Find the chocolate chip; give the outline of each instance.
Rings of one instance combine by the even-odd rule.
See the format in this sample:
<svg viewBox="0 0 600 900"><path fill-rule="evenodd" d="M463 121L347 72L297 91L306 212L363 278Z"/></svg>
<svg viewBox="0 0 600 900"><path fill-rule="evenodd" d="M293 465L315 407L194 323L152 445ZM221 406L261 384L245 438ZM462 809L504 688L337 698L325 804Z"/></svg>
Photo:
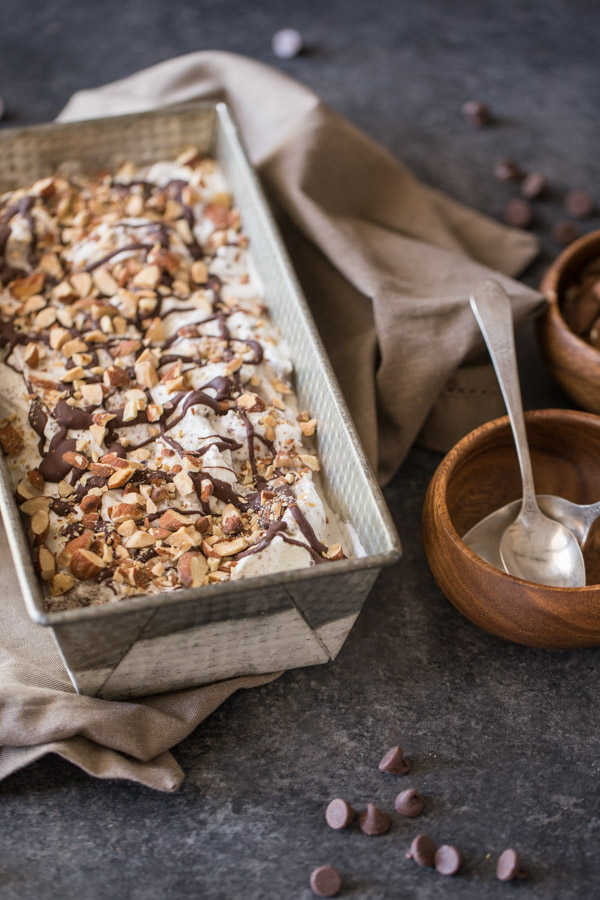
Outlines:
<svg viewBox="0 0 600 900"><path fill-rule="evenodd" d="M496 875L499 880L504 881L510 881L516 878L522 879L527 877L526 871L521 867L519 857L517 853L514 849L507 849L501 855L498 860L496 868Z"/></svg>
<svg viewBox="0 0 600 900"><path fill-rule="evenodd" d="M594 199L588 191L584 189L573 189L566 194L564 200L564 208L570 216L580 219L586 219L593 215L595 208L595 203Z"/></svg>
<svg viewBox="0 0 600 900"><path fill-rule="evenodd" d="M316 868L312 873L310 877L310 885L314 893L324 897L331 897L336 895L342 887L342 879L340 874L334 867L326 865Z"/></svg>
<svg viewBox="0 0 600 900"><path fill-rule="evenodd" d="M378 767L380 771L393 774L406 774L410 769L410 764L409 760L403 758L403 752L401 746L395 746L388 751L381 760Z"/></svg>
<svg viewBox="0 0 600 900"><path fill-rule="evenodd" d="M474 127L482 128L490 124L491 120L490 112L488 106L482 101L474 99L463 103L462 111L468 123Z"/></svg>
<svg viewBox="0 0 600 900"><path fill-rule="evenodd" d="M579 237L581 234L579 227L574 223L568 220L560 220L555 223L552 229L552 236L557 243L563 246L567 246Z"/></svg>
<svg viewBox="0 0 600 900"><path fill-rule="evenodd" d="M298 30L291 28L284 28L276 32L272 38L272 49L274 54L279 58L286 59L290 59L299 55L303 48L303 40L302 36Z"/></svg>
<svg viewBox="0 0 600 900"><path fill-rule="evenodd" d="M416 817L422 812L424 805L424 800L420 793L415 789L408 789L398 794L395 800L394 805L397 812L402 815L408 817Z"/></svg>
<svg viewBox="0 0 600 900"><path fill-rule="evenodd" d="M360 814L359 819L360 828L366 834L370 836L377 836L386 833L390 827L390 820L388 816L373 803L368 803L367 810Z"/></svg>
<svg viewBox="0 0 600 900"><path fill-rule="evenodd" d="M424 834L420 834L413 839L409 850L406 854L406 859L413 859L418 865L426 867L433 867L435 862L435 856L437 847L434 841L428 836Z"/></svg>
<svg viewBox="0 0 600 900"><path fill-rule="evenodd" d="M335 798L328 804L325 815L327 823L332 829L339 830L348 827L353 821L355 817L355 811L346 801L340 798Z"/></svg>
<svg viewBox="0 0 600 900"><path fill-rule="evenodd" d="M516 197L509 201L505 208L504 217L506 222L510 225L515 227L524 228L528 227L532 223L533 217L533 212L530 204L524 199Z"/></svg>
<svg viewBox="0 0 600 900"><path fill-rule="evenodd" d="M455 875L461 864L461 855L457 848L451 845L444 845L436 850L434 858L434 862L437 872L443 875Z"/></svg>
<svg viewBox="0 0 600 900"><path fill-rule="evenodd" d="M521 192L523 196L529 199L534 199L543 195L546 189L546 178L541 172L533 171L526 176L521 186Z"/></svg>
<svg viewBox="0 0 600 900"><path fill-rule="evenodd" d="M513 180L518 180L522 174L518 165L514 160L505 157L499 160L496 165L494 171L495 176L500 180L506 181Z"/></svg>

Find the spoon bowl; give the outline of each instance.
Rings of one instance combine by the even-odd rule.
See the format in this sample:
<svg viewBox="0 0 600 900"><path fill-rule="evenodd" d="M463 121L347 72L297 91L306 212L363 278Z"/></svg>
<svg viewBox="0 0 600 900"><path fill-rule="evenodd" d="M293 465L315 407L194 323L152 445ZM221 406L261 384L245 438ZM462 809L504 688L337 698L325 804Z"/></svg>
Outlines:
<svg viewBox="0 0 600 900"><path fill-rule="evenodd" d="M462 540L476 554L498 569L504 569L500 554L500 542L505 531L515 520L523 503L520 498L502 506L486 516L464 534ZM600 502L592 504L577 504L559 496L547 494L537 494L538 506L546 515L568 527L583 548L591 527L600 514Z"/></svg>

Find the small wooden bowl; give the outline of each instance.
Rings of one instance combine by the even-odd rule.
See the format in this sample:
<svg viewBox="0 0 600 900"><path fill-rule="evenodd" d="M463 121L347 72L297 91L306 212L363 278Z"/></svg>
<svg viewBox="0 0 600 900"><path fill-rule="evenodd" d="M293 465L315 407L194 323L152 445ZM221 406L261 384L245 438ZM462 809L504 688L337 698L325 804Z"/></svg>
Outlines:
<svg viewBox="0 0 600 900"><path fill-rule="evenodd" d="M515 578L483 561L464 544L460 537L485 516L521 495L521 482L514 443L507 416L486 423L468 434L447 454L434 475L428 489L423 512L423 538L429 565L442 591L464 615L484 630L517 643L544 648L573 648L600 645L600 522L593 526L584 549L588 586L568 589L538 585ZM590 503L600 499L600 417L574 410L543 410L525 413L537 493L558 494L576 503Z"/></svg>
<svg viewBox="0 0 600 900"><path fill-rule="evenodd" d="M580 238L565 249L552 264L543 279L540 288L550 303L538 323L538 335L543 355L551 373L567 394L581 407L592 412L600 413L600 352L570 330L562 315L561 308L566 289L576 283L584 265L593 258L600 256L600 230L596 230Z"/></svg>

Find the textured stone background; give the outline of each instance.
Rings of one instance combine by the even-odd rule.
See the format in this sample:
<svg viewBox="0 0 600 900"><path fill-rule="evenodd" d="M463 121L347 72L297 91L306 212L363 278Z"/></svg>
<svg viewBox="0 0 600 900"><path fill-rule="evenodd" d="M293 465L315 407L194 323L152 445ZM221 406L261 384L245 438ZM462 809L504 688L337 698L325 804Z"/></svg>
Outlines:
<svg viewBox="0 0 600 900"><path fill-rule="evenodd" d="M367 898L501 898L513 893L532 898L600 898L598 761L600 757L598 650L552 653L510 645L485 635L460 616L441 594L427 568L419 536L422 498L439 456L416 449L386 493L404 545L403 563L383 573L336 663L289 673L275 684L233 698L174 751L189 777L177 795L166 796L126 783L101 783L50 757L0 784L0 897L10 899L153 900L187 897L309 899L308 876L315 865L332 862L344 875L343 896ZM598 6L588 1L482 2L305 0L288 9L279 2L120 0L80 4L58 0L45 4L1 1L0 90L8 105L8 125L52 119L75 89L94 86L180 53L215 47L245 53L275 64L306 83L400 157L422 178L481 210L498 216L514 190L490 175L497 156L512 155L526 167L540 167L552 181L554 196L535 207L545 253L525 278L533 284L556 249L547 229L560 214L559 199L566 187L588 185L599 195ZM396 816L388 836L371 840L357 831L335 834L324 825L323 810L330 797L341 795L358 805L373 799L390 810L398 787L416 786L427 796L427 813L414 823ZM461 876L449 880L405 861L403 852L419 829L463 849L465 861ZM565 405L541 366L532 334L522 335L519 348L527 406ZM294 61L276 62L269 49L272 32L287 24L301 29L311 51ZM519 848L532 876L526 884L502 885L493 878L495 856L508 845ZM473 96L485 97L500 118L495 128L471 131L459 114L463 101ZM380 775L375 767L384 749L400 741L413 762L412 773L402 780Z"/></svg>

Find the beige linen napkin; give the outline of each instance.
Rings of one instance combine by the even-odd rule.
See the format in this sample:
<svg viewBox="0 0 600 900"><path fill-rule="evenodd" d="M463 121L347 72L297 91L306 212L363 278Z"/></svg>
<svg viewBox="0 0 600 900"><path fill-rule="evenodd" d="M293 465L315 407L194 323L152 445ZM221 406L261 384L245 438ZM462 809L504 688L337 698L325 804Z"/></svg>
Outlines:
<svg viewBox="0 0 600 900"><path fill-rule="evenodd" d="M517 320L537 307L540 296L507 277L517 273L534 257L537 247L533 236L498 224L417 182L397 160L326 106L311 91L263 64L227 53L203 52L172 60L105 87L76 94L59 117L64 120L134 111L216 95L226 96L238 121L251 157L279 214L288 246L370 458L385 482L400 464L445 385L463 359L482 343L466 300L474 281L493 272L511 294ZM128 778L164 791L176 788L184 776L169 750L237 689L265 684L277 675L249 677L126 703L76 696L48 631L29 622L23 607L4 536L0 540L0 568L4 583L3 626L0 638L0 779L50 751L57 753L99 778ZM472 369L468 397L478 396L478 374ZM485 405L478 410L479 420L488 419L495 409Z"/></svg>

